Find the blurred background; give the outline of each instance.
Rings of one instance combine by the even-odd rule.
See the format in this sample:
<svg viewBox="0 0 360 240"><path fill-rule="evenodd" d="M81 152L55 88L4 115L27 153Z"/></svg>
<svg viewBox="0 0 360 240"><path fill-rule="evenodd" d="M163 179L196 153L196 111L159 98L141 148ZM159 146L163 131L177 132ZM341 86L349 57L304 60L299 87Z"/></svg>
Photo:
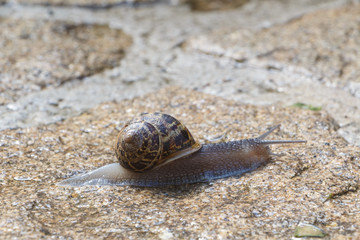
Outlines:
<svg viewBox="0 0 360 240"><path fill-rule="evenodd" d="M103 102L126 99L152 92L167 86L179 86L250 104L261 105L275 104L327 111L333 119L337 131L351 144L360 146L360 99L359 36L360 8L357 1L331 0L308 1L262 0L195 0L191 1L161 0L124 1L120 0L73 0L2 0L0 8L0 129L32 126L59 121L78 114Z"/></svg>

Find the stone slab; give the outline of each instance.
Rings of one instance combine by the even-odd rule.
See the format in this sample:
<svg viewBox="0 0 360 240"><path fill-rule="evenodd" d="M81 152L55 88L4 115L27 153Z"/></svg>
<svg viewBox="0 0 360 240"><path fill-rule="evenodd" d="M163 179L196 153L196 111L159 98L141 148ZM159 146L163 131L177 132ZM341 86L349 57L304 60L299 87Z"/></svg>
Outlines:
<svg viewBox="0 0 360 240"><path fill-rule="evenodd" d="M322 10L307 14L291 19L285 23L258 30L253 30L243 29L236 31L218 33L208 36L196 38L187 42L189 46L207 53L217 54L234 58L240 62L249 61L255 59L273 63L274 67L282 68L283 65L276 66L276 62L282 63L288 66L293 66L302 67L312 72L317 80L331 86L332 85L347 89L356 97L360 98L360 73L358 70L360 67L360 32L357 27L360 21L360 4L349 4L339 8Z"/></svg>
<svg viewBox="0 0 360 240"><path fill-rule="evenodd" d="M248 81L227 77L224 83L217 84L216 88L226 89L228 91L224 95L255 101L254 96L266 102L272 102L281 101L285 103L290 100L322 107L330 113L340 127L339 131L350 143L360 146L360 139L359 135L360 129L360 86L359 82L360 76L359 70L360 64L360 32L357 27L360 17L360 4L354 3L295 16L284 23L267 26L258 29L252 28L243 28L236 30L230 30L222 29L209 34L190 37L183 45L189 52L194 50L222 58L229 58L235 60L239 68L248 69L243 75ZM228 87L224 85L234 86L241 85L241 88ZM247 72L254 71L253 75ZM257 94L260 90L261 94Z"/></svg>
<svg viewBox="0 0 360 240"><path fill-rule="evenodd" d="M1 70L0 79L0 105L8 105L9 110L13 110L13 103L21 97L25 96L33 92L39 92L50 87L57 87L69 81L76 79L80 79L93 74L101 72L105 69L117 66L124 55L125 49L131 45L131 38L125 34L120 30L112 29L105 25L95 24L81 24L59 21L33 20L22 20L18 19L2 18L0 21L0 56L0 66Z"/></svg>
<svg viewBox="0 0 360 240"><path fill-rule="evenodd" d="M247 105L194 91L173 87L162 89L149 95L119 102L109 102L62 122L38 127L1 131L0 138L0 203L0 238L36 239L43 238L95 238L160 239L182 238L191 239L199 238L208 239L218 238L291 239L298 223L309 223L321 228L333 239L359 238L360 219L359 204L360 149L349 145L337 133L332 119L325 111L314 111L293 107ZM277 156L268 164L252 172L239 177L231 177L207 183L157 189L126 187L59 187L55 184L66 178L116 161L112 147L118 131L125 122L141 113L161 111L177 117L188 127L197 140L203 143L256 137L270 127L282 123L282 128L268 139L306 139L308 144L273 146L273 152L286 154L281 157Z"/></svg>
<svg viewBox="0 0 360 240"><path fill-rule="evenodd" d="M359 128L354 118L358 118L360 101L343 90L325 86L321 83L313 81L313 74L304 69L278 68L271 63L250 62L248 65L226 57L204 55L195 51L182 50L179 43L191 36L215 29L235 29L244 28L259 29L286 22L303 14L321 9L336 8L345 4L343 0L310 2L305 0L290 3L272 0L270 1L251 1L242 8L225 11L215 11L204 13L195 13L183 6L172 7L162 4L147 8L115 8L99 11L76 7L10 6L0 8L0 15L10 17L25 19L45 19L49 21L70 21L76 23L106 23L115 28L125 30L133 39L134 43L118 66L105 73L96 74L84 79L75 79L60 86L54 86L24 95L13 104L0 106L0 129L31 126L58 121L76 115L105 101L120 100L144 94L167 85L177 85L213 94L242 102L260 105L278 103L289 105L299 102L322 107L329 111L340 127L339 132L352 144L360 144L360 135L356 133ZM271 7L272 11L267 11Z"/></svg>

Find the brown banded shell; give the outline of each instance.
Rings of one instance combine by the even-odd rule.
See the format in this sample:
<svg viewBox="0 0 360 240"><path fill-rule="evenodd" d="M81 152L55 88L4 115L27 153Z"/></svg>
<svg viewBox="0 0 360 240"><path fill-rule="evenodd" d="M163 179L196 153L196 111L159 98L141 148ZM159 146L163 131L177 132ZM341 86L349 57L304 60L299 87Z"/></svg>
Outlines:
<svg viewBox="0 0 360 240"><path fill-rule="evenodd" d="M142 171L150 169L159 165L167 161L171 161L181 157L198 151L201 147L200 143L196 143L188 129L172 116L165 114L155 113L153 114L145 114L127 123L120 131L116 141L115 148L116 157L124 168L130 169L136 171Z"/></svg>

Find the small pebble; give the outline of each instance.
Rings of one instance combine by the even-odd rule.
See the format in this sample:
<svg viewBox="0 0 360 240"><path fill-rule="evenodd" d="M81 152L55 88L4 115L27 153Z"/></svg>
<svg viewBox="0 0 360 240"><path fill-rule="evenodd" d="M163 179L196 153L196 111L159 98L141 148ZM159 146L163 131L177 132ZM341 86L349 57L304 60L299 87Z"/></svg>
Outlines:
<svg viewBox="0 0 360 240"><path fill-rule="evenodd" d="M296 237L315 237L322 238L326 236L326 233L321 229L313 225L304 223L301 223L296 227L294 235Z"/></svg>

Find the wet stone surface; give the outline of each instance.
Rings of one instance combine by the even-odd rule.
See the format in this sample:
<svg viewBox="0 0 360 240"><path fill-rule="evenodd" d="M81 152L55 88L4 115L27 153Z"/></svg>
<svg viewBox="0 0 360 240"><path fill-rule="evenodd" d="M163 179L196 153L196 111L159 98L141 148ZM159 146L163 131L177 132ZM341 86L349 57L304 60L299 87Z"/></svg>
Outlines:
<svg viewBox="0 0 360 240"><path fill-rule="evenodd" d="M201 238L212 239L214 235L220 238L264 238L277 239L291 238L299 222L309 223L319 227L336 239L345 239L349 236L359 238L359 179L360 173L359 158L360 148L349 146L336 132L330 117L324 112L306 110L294 107L283 108L279 106L259 107L246 105L193 91L176 88L165 88L156 93L120 102L105 103L81 115L62 122L35 128L2 131L0 138L1 173L0 178L0 235L5 238L48 238L53 237L76 238L126 238L130 239L147 238L165 239L170 238ZM231 177L207 183L157 189L126 187L59 187L54 184L66 178L116 161L112 147L118 131L125 122L142 112L162 111L174 115L188 127L196 139L202 143L256 137L278 123L282 124L282 128L268 139L306 139L309 143L272 147L273 152L286 154L281 157L276 157L268 164L240 177Z"/></svg>
<svg viewBox="0 0 360 240"><path fill-rule="evenodd" d="M119 64L124 55L125 50L131 45L131 38L125 34L120 30L112 29L104 25L78 24L67 22L48 21L38 20L22 20L6 19L2 18L0 21L0 55L1 53L0 64L1 71L0 80L0 105L9 105L10 110L13 102L26 95L32 92L38 92L51 86L56 87L72 80L82 78L102 71L107 68L115 67Z"/></svg>

